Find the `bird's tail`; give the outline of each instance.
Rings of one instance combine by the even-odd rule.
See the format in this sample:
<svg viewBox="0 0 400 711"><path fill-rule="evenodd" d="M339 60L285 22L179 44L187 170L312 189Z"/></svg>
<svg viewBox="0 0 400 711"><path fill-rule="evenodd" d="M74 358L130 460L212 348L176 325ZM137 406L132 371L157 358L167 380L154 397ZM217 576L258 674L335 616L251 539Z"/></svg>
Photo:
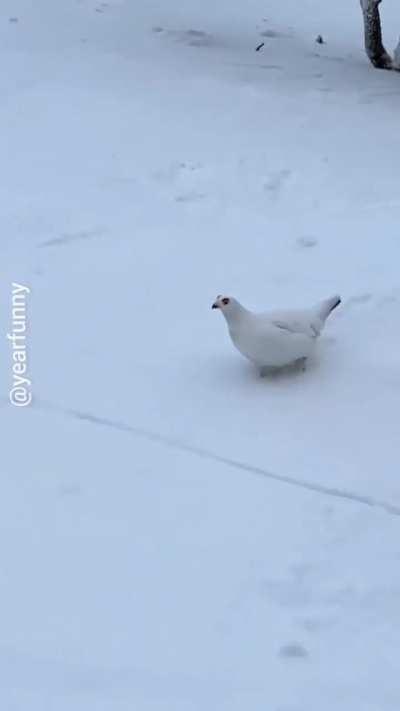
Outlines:
<svg viewBox="0 0 400 711"><path fill-rule="evenodd" d="M340 296L336 295L332 297L327 299L326 299L319 303L316 307L316 312L318 316L321 320L323 324L330 314L336 307L340 305L341 301Z"/></svg>

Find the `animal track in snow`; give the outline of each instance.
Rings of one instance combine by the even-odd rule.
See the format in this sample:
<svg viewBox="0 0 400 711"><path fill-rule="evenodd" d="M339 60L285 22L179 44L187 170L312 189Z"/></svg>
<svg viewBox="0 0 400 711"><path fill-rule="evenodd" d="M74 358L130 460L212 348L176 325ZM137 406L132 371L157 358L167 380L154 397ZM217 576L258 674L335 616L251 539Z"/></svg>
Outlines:
<svg viewBox="0 0 400 711"><path fill-rule="evenodd" d="M197 173L202 166L198 163L189 161L183 161L179 162L174 162L165 168L158 170L151 175L161 185L173 187L177 192L172 196L175 201L179 203L184 203L197 202L204 199L207 195L199 188L203 187L198 185L198 178Z"/></svg>
<svg viewBox="0 0 400 711"><path fill-rule="evenodd" d="M315 57L324 61L334 63L342 63L345 61L345 57L332 55L330 56L322 55L317 52L313 52L310 56Z"/></svg>
<svg viewBox="0 0 400 711"><path fill-rule="evenodd" d="M207 196L203 193L202 193L194 191L188 191L188 192L180 194L175 197L175 201L178 202L182 203L197 202L204 199Z"/></svg>
<svg viewBox="0 0 400 711"><path fill-rule="evenodd" d="M309 249L314 247L318 244L318 240L315 238L311 236L302 236L297 239L296 242L297 247L304 249Z"/></svg>
<svg viewBox="0 0 400 711"><path fill-rule="evenodd" d="M198 170L202 167L199 163L189 161L181 162L175 161L168 166L160 169L153 172L152 177L158 182L167 184L176 182L184 177L184 178Z"/></svg>
<svg viewBox="0 0 400 711"><path fill-rule="evenodd" d="M255 68L263 70L267 70L284 71L284 67L282 65L272 64L263 64L245 63L241 63L235 62L237 63L230 63L231 66L236 67L245 68L250 67L253 69Z"/></svg>
<svg viewBox="0 0 400 711"><path fill-rule="evenodd" d="M308 652L305 647L301 644L296 642L292 642L284 645L279 649L279 656L290 659L303 659L308 657Z"/></svg>
<svg viewBox="0 0 400 711"><path fill-rule="evenodd" d="M290 38L289 34L273 30L265 30L261 32L260 31L260 36L263 37L272 39L279 38Z"/></svg>
<svg viewBox="0 0 400 711"><path fill-rule="evenodd" d="M372 294L368 292L357 295L356 295L348 299L344 306L345 309L350 309L356 306L362 305L368 303L372 298Z"/></svg>
<svg viewBox="0 0 400 711"><path fill-rule="evenodd" d="M303 479L275 473L270 470L224 456L210 450L204 449L186 441L170 437L161 433L119 421L115 421L82 411L70 409L65 409L49 402L36 400L36 408L89 423L94 426L103 427L127 433L132 436L139 438L207 460L257 476L305 490L315 492L325 496L380 510L390 515L400 517L400 507L389 501L381 500L365 494L328 486ZM313 591L306 590L306 602ZM268 585L276 586L276 581L266 581ZM298 588L295 592L296 604L299 600Z"/></svg>
<svg viewBox="0 0 400 711"><path fill-rule="evenodd" d="M84 230L71 233L65 233L57 237L47 240L43 242L39 243L38 247L43 248L55 246L59 246L69 244L73 242L78 241L89 239L102 236L107 232L102 229L94 229L92 230Z"/></svg>
<svg viewBox="0 0 400 711"><path fill-rule="evenodd" d="M292 171L288 169L282 169L282 170L271 172L268 177L263 186L265 191L269 193L273 196L277 197L287 182L291 175Z"/></svg>
<svg viewBox="0 0 400 711"><path fill-rule="evenodd" d="M159 26L156 26L151 29L154 33L167 36L174 40L175 42L179 42L194 47L208 47L217 46L217 43L214 37L210 34L201 30L194 29L184 30L169 30Z"/></svg>

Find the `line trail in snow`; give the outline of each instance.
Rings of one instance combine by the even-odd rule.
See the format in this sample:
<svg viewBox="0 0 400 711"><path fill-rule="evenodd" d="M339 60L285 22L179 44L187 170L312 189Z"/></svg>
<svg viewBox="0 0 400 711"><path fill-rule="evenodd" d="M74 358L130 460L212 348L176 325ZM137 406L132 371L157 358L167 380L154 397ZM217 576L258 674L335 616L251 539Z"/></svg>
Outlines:
<svg viewBox="0 0 400 711"><path fill-rule="evenodd" d="M137 426L131 425L123 422L101 417L90 413L74 409L64 408L45 401L36 402L34 408L45 411L52 411L58 414L73 418L97 426L105 427L156 443L166 447L188 453L203 459L211 461L251 474L263 477L267 479L331 497L356 503L381 510L392 515L400 516L400 507L373 497L343 489L321 485L308 480L300 479L287 475L278 474L262 467L250 464L243 461L221 455L205 448L190 444L179 439Z"/></svg>

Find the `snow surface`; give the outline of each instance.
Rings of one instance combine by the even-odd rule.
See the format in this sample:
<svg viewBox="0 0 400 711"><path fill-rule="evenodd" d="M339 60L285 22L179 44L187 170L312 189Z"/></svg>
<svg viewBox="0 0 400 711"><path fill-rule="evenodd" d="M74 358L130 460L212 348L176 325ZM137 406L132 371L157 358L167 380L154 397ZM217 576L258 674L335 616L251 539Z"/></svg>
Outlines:
<svg viewBox="0 0 400 711"><path fill-rule="evenodd" d="M23 409L8 403L11 380L11 344L3 337L0 348L3 437L0 558L0 708L9 711L399 711L400 479L399 473L400 309L399 75L372 70L362 50L361 12L357 0L249 0L245 2L158 0L2 0L0 14L1 309L4 335L10 327L11 281L29 285L29 367L35 402ZM302 306L340 291L345 303L330 319L320 343L320 358L306 373L261 380L231 347L220 315L209 308L217 293L232 293L253 309ZM386 46L394 46L400 19L396 0L386 0L382 7Z"/></svg>

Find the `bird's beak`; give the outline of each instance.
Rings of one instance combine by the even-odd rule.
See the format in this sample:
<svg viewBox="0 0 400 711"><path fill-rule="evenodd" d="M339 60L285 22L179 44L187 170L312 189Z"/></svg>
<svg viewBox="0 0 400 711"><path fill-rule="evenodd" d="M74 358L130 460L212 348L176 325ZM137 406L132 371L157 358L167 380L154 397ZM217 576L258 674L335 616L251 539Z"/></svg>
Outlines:
<svg viewBox="0 0 400 711"><path fill-rule="evenodd" d="M217 302L214 302L212 305L212 309L216 309L220 307L218 305Z"/></svg>

